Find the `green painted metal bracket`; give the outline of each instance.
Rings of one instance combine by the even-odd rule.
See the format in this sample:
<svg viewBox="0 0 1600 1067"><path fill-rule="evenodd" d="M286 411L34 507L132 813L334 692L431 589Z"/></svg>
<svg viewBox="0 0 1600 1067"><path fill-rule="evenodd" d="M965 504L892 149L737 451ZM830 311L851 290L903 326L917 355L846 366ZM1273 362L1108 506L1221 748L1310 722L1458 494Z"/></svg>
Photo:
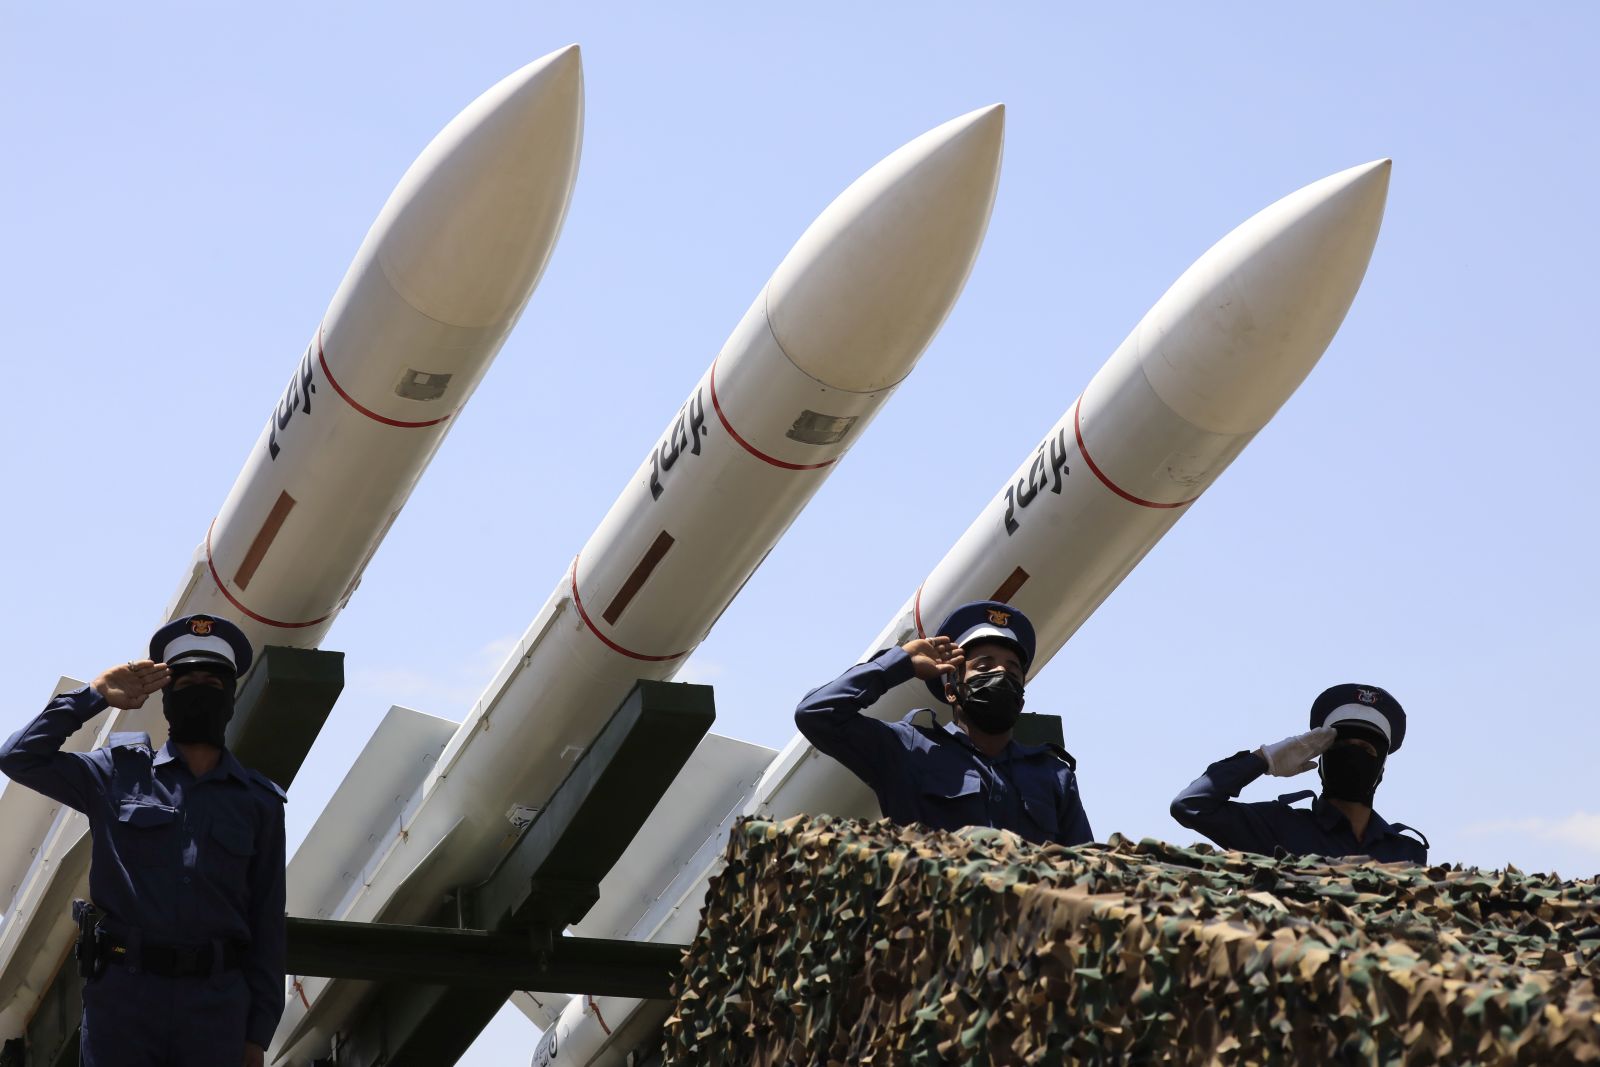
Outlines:
<svg viewBox="0 0 1600 1067"><path fill-rule="evenodd" d="M677 945L574 937L536 938L516 929L502 932L290 918L291 972L385 982L417 982L425 977L432 984L584 992L596 995L651 999L667 999L684 947Z"/></svg>
<svg viewBox="0 0 1600 1067"><path fill-rule="evenodd" d="M486 881L462 894L463 925L484 929L536 925L558 929L580 920L598 897L598 884L613 867L715 720L714 695L709 686L641 680L636 685L518 841Z"/></svg>
<svg viewBox="0 0 1600 1067"><path fill-rule="evenodd" d="M264 774L286 789L293 781L344 686L343 652L273 646L261 650L261 659L243 685L226 736L228 747L242 763Z"/></svg>
<svg viewBox="0 0 1600 1067"><path fill-rule="evenodd" d="M1020 717L1014 728L1013 736L1016 741L1023 744L1039 745L1048 743L1064 747L1063 719L1059 716L1024 712Z"/></svg>
<svg viewBox="0 0 1600 1067"><path fill-rule="evenodd" d="M544 807L487 879L458 893L455 906L442 910L435 923L459 917L462 928L383 926L291 919L289 946L290 972L380 981L384 983L333 1052L336 1067L432 1066L455 1063L516 988L664 1000L677 971L683 946L563 937L560 930L583 917L598 897L600 885L716 719L711 687L641 680L629 693Z"/></svg>

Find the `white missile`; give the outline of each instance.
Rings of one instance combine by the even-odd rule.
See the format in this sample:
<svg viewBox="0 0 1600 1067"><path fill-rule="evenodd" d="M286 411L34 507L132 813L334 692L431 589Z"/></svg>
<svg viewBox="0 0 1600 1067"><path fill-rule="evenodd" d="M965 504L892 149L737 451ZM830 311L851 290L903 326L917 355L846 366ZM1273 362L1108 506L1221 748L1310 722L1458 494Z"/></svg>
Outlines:
<svg viewBox="0 0 1600 1067"><path fill-rule="evenodd" d="M574 184L581 140L583 91L579 50L571 45L515 71L472 103L444 128L408 169L369 232L163 618L208 611L237 620L255 645L315 646L348 600L364 568L526 304L555 246ZM74 812L60 811L49 831L27 851L0 839L0 882L17 885L0 932L0 1039L14 1036L71 940L71 922L53 902L73 895L67 886L54 885L64 857L81 839L87 823ZM136 712L106 715L98 744L114 729L166 735L159 700ZM21 819L23 799L12 786L0 802L0 823Z"/></svg>
<svg viewBox="0 0 1600 1067"><path fill-rule="evenodd" d="M1278 410L1314 367L1344 319L1365 273L1382 219L1391 163L1382 160L1340 172L1299 190L1255 215L1208 250L1159 300L866 651L866 655L928 633L958 604L992 597L1026 611L1038 634L1035 675ZM661 941L688 941L733 822L745 813L780 819L800 813L877 817L876 799L848 770L795 736L740 805L716 826L705 826L700 848L665 873L642 870L627 853L612 873L638 899L656 885L656 902L629 925L603 901L574 934ZM569 1001L535 1056L536 1063L620 1064L627 1047L610 1034L638 1033L642 1002L611 996ZM890 720L931 701L923 683L914 680L885 694L869 713Z"/></svg>
<svg viewBox="0 0 1600 1067"><path fill-rule="evenodd" d="M872 651L931 632L954 606L976 599L998 598L1023 609L1036 628L1037 652L1031 669L1035 675L1260 431L1313 369L1342 323L1364 276L1382 222L1391 166L1387 158L1342 171L1293 192L1247 220L1202 255L1155 304L884 630ZM926 702L926 688L902 686L872 708L876 717L894 718Z"/></svg>
<svg viewBox="0 0 1600 1067"><path fill-rule="evenodd" d="M364 568L520 316L554 250L576 177L582 133L583 89L579 49L574 44L530 63L489 89L446 126L408 169L369 232L197 554L190 574L168 611L168 617L207 611L237 620L253 643L314 647L354 592Z"/></svg>
<svg viewBox="0 0 1600 1067"><path fill-rule="evenodd" d="M788 254L667 427L416 794L330 917L364 921L414 922L429 914L450 888L480 880L515 837L518 824L541 807L638 678L668 679L695 647L925 349L963 289L985 232L996 189L1003 136L1003 109L997 104L959 117L914 140L869 170L823 212ZM274 1043L275 1055L313 1053L352 1009L355 985L308 978L299 984Z"/></svg>

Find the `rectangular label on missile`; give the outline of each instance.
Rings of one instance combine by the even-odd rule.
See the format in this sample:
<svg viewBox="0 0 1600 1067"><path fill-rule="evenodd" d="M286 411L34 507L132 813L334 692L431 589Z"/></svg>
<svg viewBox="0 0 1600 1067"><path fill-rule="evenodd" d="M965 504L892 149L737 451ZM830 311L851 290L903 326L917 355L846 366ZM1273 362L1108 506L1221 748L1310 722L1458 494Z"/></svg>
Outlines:
<svg viewBox="0 0 1600 1067"><path fill-rule="evenodd" d="M653 542L603 613L602 617L607 624L615 625L620 616L674 543L674 538L664 529Z"/></svg>
<svg viewBox="0 0 1600 1067"><path fill-rule="evenodd" d="M843 439L858 420L859 416L832 416L806 409L798 416L786 434L788 438L808 444L822 446L836 443Z"/></svg>
<svg viewBox="0 0 1600 1067"><path fill-rule="evenodd" d="M997 602L1008 603L1030 576L1022 567L1018 566L1013 571L989 599Z"/></svg>
<svg viewBox="0 0 1600 1067"><path fill-rule="evenodd" d="M287 492L283 491L276 500L245 555L234 577L234 584L241 590L247 588L269 548L279 532L296 502Z"/></svg>
<svg viewBox="0 0 1600 1067"><path fill-rule="evenodd" d="M395 389L395 394L403 398L417 401L428 402L436 400L443 396L452 377L449 373L430 373L408 368L403 373Z"/></svg>

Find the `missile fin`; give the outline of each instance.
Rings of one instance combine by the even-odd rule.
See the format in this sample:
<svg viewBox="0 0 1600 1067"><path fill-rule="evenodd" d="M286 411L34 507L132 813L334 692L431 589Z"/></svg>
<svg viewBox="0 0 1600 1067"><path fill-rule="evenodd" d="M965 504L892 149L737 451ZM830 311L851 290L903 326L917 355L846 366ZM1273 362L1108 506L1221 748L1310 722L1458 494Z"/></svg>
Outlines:
<svg viewBox="0 0 1600 1067"><path fill-rule="evenodd" d="M397 705L390 709L345 776L289 864L288 914L313 918L328 918L347 893L352 882L361 876L362 866L353 866L351 860L371 858L380 839L435 766L457 723Z"/></svg>

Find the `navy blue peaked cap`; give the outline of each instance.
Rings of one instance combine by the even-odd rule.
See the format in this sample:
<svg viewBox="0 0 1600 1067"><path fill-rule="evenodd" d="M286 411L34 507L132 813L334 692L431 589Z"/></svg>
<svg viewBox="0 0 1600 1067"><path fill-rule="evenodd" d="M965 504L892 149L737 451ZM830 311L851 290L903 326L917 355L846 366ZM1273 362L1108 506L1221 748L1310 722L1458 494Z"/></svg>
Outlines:
<svg viewBox="0 0 1600 1067"><path fill-rule="evenodd" d="M948 615L933 636L946 636L962 648L981 640L998 641L1009 645L1017 651L1025 673L1030 669L1035 654L1036 638L1032 624L1021 611L1007 604L996 601L980 601L962 605ZM939 679L924 681L939 702L944 703L943 684Z"/></svg>
<svg viewBox="0 0 1600 1067"><path fill-rule="evenodd" d="M1381 687L1346 682L1329 688L1316 698L1310 710L1310 725L1313 729L1324 725L1364 729L1381 735L1387 743L1388 752L1394 752L1400 748L1406 732L1406 713L1398 701Z"/></svg>
<svg viewBox="0 0 1600 1067"><path fill-rule="evenodd" d="M996 601L979 601L962 605L949 614L936 632L936 636L950 637L957 646L964 647L980 639L998 640L1013 646L1021 658L1024 671L1030 670L1035 651L1036 639L1032 624L1022 612L1007 604Z"/></svg>
<svg viewBox="0 0 1600 1067"><path fill-rule="evenodd" d="M226 671L236 677L242 676L251 666L253 653L250 643L240 628L225 618L203 614L197 614L173 620L155 632L150 641L149 659L173 668L205 666Z"/></svg>

